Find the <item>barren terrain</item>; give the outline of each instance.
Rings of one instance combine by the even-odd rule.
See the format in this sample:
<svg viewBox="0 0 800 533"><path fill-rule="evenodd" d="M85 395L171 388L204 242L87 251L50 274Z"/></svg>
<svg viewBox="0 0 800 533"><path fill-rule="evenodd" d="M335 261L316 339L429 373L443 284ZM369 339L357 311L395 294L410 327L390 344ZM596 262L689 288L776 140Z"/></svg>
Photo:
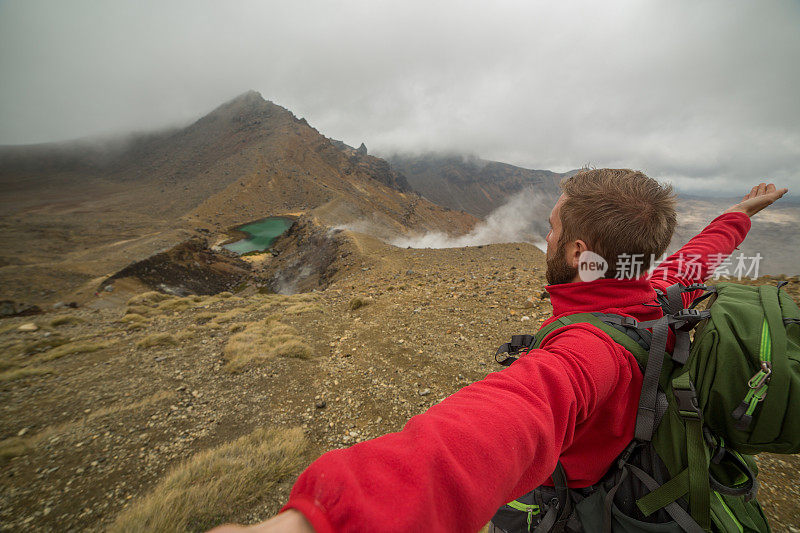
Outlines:
<svg viewBox="0 0 800 533"><path fill-rule="evenodd" d="M501 368L493 360L494 349L513 333L532 330L551 313L550 301L543 297L544 255L530 244L510 244L443 250L398 249L363 235L349 234L348 263L326 290L288 296L260 293L251 286L239 293L181 298L151 293L136 296L122 285L97 297L116 305L60 310L35 317L8 318L0 321L3 364L0 394L2 448L0 521L8 530L158 530L159 501L169 502L173 514L185 511L189 517L181 527L199 531L227 520L250 522L266 518L281 508L295 475L318 454L402 428L407 420L455 391ZM800 465L798 456L760 456L762 486L760 496L775 531L797 531L800 493L795 477ZM237 464L234 458L257 453L250 441L277 438L258 431L289 431L276 440L290 446L269 478L257 477L259 470ZM224 459L224 472L241 473L241 493L230 502L209 484L207 472ZM175 494L179 479L192 479L192 500ZM19 325L32 322L39 326L37 331L19 331ZM792 290L797 300L800 281L795 278ZM218 447L232 441L236 451Z"/></svg>

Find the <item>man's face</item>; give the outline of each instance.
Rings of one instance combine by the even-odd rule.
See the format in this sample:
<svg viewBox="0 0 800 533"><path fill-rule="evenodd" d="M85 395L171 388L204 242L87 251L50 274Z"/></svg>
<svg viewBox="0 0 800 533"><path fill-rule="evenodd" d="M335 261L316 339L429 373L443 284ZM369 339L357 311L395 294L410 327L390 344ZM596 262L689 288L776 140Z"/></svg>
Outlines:
<svg viewBox="0 0 800 533"><path fill-rule="evenodd" d="M561 242L562 228L560 214L560 209L564 199L564 195L562 194L553 208L549 218L550 230L546 238L547 245L546 260L547 265L546 278L548 284L553 285L572 282L578 275L578 269L572 266L567 262L566 255L566 242Z"/></svg>

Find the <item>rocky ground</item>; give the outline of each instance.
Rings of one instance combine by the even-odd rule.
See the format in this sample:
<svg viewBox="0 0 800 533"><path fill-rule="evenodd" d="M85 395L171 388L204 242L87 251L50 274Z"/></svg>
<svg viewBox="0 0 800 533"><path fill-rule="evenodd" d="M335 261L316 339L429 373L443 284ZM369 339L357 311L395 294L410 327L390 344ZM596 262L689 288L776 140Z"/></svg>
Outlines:
<svg viewBox="0 0 800 533"><path fill-rule="evenodd" d="M0 523L4 530L63 531L106 530L119 514L152 491L168 470L193 454L248 434L258 427L302 427L311 443L305 463L322 452L400 429L408 419L464 386L500 368L493 360L494 349L513 333L532 330L551 313L550 301L543 297L544 256L531 245L508 244L459 249L423 250L393 248L368 237L358 237L347 267L326 290L290 296L260 294L254 290L215 296L133 300L127 304L63 309L35 317L19 317L0 320L2 360L0 392ZM761 456L762 501L776 531L796 531L800 525L800 490L795 477L800 465L798 456ZM283 324L297 342L310 349L310 359L267 355L232 373L227 355L232 337L248 327L266 322ZM223 517L227 520L252 521L270 516L285 501L292 479L287 479L244 512ZM19 325L34 322L37 331L19 331Z"/></svg>

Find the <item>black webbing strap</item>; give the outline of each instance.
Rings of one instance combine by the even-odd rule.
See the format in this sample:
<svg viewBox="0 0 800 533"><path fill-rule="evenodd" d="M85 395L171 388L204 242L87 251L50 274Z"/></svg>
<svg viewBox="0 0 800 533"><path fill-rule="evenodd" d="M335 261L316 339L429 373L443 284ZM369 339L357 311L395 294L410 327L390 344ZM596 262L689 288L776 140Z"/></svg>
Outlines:
<svg viewBox="0 0 800 533"><path fill-rule="evenodd" d="M609 313L591 313L596 317L618 331L625 334L645 351L650 351L650 344L653 339L653 335L644 328L640 326L638 321L634 318L628 316L616 315Z"/></svg>
<svg viewBox="0 0 800 533"><path fill-rule="evenodd" d="M605 497L604 504L603 533L612 533L612 525L613 521L612 510L613 503L616 493L628 476L629 472L628 466L626 463L622 468L620 478L616 484L608 491Z"/></svg>
<svg viewBox="0 0 800 533"><path fill-rule="evenodd" d="M559 505L551 505L548 509L545 515L540 522L533 531L533 533L549 533L552 529L556 522L558 514Z"/></svg>
<svg viewBox="0 0 800 533"><path fill-rule="evenodd" d="M679 505L673 501L665 506L664 509L681 528L687 533L704 533L704 529L698 525L696 521ZM627 466L631 471L651 492L659 488L659 483L645 472L636 466L628 464Z"/></svg>
<svg viewBox="0 0 800 533"><path fill-rule="evenodd" d="M690 336L688 331L679 330L675 330L676 339L672 354L672 359L683 366L687 361L690 353Z"/></svg>
<svg viewBox="0 0 800 533"><path fill-rule="evenodd" d="M571 510L568 483L566 473L561 462L558 461L552 476L557 496L560 504L561 512L560 514L562 518L569 514Z"/></svg>
<svg viewBox="0 0 800 533"><path fill-rule="evenodd" d="M667 303L670 309L670 314L676 313L684 308L682 296L685 288L682 284L676 283L666 288Z"/></svg>
<svg viewBox="0 0 800 533"><path fill-rule="evenodd" d="M502 344L495 353L495 361L504 366L508 366L518 359L515 356L524 348L530 348L535 343L535 338L533 335L526 334L522 335L513 335L510 342ZM501 360L498 359L498 355L505 353L509 355Z"/></svg>
<svg viewBox="0 0 800 533"><path fill-rule="evenodd" d="M656 403L656 411L655 422L654 426L657 428L667 411L669 405L668 400L665 393L660 390L657 392Z"/></svg>
<svg viewBox="0 0 800 533"><path fill-rule="evenodd" d="M635 438L640 441L650 441L652 437L655 427L656 404L659 380L664 358L669 328L669 316L664 316L655 322L649 354L643 377L642 387L637 414L635 430Z"/></svg>
<svg viewBox="0 0 800 533"><path fill-rule="evenodd" d="M758 482L756 476L746 463L738 454L734 453L726 447L722 446L714 462L719 464L724 456L728 456L735 464L738 469L746 476L747 480L743 483L732 486L725 485L715 478L712 471L709 469L709 476L710 488L715 491L724 494L734 496L744 496L745 501L750 501L756 496L758 489Z"/></svg>
<svg viewBox="0 0 800 533"><path fill-rule="evenodd" d="M566 473L561 462L558 461L552 477L557 498L557 503L554 505L549 505L547 512L532 533L547 533L551 531L557 522L566 522L572 512L572 508Z"/></svg>
<svg viewBox="0 0 800 533"><path fill-rule="evenodd" d="M690 336L689 332L696 324L711 315L709 311L698 311L694 309L694 304L714 293L715 289L710 289L704 285L696 284L686 286L676 283L666 288L666 296L662 299L665 316L669 317L669 325L673 326L676 337L674 346L671 356L674 361L682 365L686 363L690 354ZM696 299L689 309L685 309L682 293L695 290L709 290L707 294ZM640 328L656 327L660 320L641 322L637 325Z"/></svg>

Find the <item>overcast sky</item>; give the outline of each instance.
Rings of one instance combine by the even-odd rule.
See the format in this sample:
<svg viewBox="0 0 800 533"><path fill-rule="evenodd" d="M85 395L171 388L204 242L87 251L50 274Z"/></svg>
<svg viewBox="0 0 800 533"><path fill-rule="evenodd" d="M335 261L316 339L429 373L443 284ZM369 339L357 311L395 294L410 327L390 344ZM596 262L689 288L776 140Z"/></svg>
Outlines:
<svg viewBox="0 0 800 533"><path fill-rule="evenodd" d="M585 165L642 168L651 176L674 181L684 191L716 189L730 191L765 176L800 190L800 1L613 0L572 2L492 1L307 1L68 1L0 0L0 144L34 143L162 127L188 122L250 88L306 119L322 133L356 146L363 141L374 154L401 151L456 151L533 168L565 170Z"/></svg>

